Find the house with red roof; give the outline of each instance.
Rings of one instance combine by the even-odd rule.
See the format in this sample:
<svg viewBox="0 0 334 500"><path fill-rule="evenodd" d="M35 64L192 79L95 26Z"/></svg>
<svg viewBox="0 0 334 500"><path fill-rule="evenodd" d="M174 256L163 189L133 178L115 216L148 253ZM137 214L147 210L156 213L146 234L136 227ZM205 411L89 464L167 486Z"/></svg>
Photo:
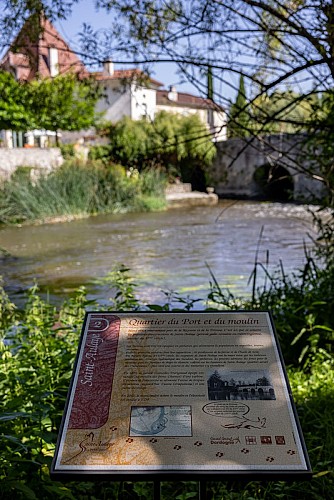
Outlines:
<svg viewBox="0 0 334 500"><path fill-rule="evenodd" d="M103 113L103 119L113 122L116 122L126 115L135 121L144 117L153 120L156 113L156 97L158 89L164 85L162 83L144 74L141 70L137 69L115 70L114 65L112 61L106 61L103 66L103 71L94 73L96 79L102 88L102 96L97 105L97 111Z"/></svg>
<svg viewBox="0 0 334 500"><path fill-rule="evenodd" d="M126 115L135 121L144 117L153 120L156 113L162 110L183 115L184 116L196 113L207 126L216 141L226 140L226 115L223 109L211 100L185 93L179 92L173 87L164 91L162 83L146 75L140 69L115 69L112 61L105 61L102 71L92 73L101 87L102 95L97 104L96 111L101 113L105 121L116 122ZM50 21L42 17L41 22L42 31L34 38L28 21L0 62L0 68L13 74L16 79L30 81L37 78L53 78L66 73L73 72L83 78L90 74L83 63L55 28ZM49 144L53 132L45 131L30 131L24 134L7 131L3 134L5 146L16 147L26 145L37 145L43 147ZM80 133L63 133L64 142L75 142L80 136L84 142L86 138L92 139L93 131L86 132Z"/></svg>
<svg viewBox="0 0 334 500"><path fill-rule="evenodd" d="M71 72L79 75L83 77L89 74L83 63L71 49L49 20L45 18L40 18L41 32L34 34L31 29L29 21L27 21L9 49L3 57L0 63L0 68L9 72L18 80L31 81L38 78L52 78L60 74L65 74Z"/></svg>
<svg viewBox="0 0 334 500"><path fill-rule="evenodd" d="M169 90L159 89L157 90L156 99L156 110L179 114L185 116L193 114L197 114L200 118L202 122L206 124L213 137L216 142L226 140L227 138L227 118L223 108L209 99L182 92L178 92L174 86L170 86Z"/></svg>

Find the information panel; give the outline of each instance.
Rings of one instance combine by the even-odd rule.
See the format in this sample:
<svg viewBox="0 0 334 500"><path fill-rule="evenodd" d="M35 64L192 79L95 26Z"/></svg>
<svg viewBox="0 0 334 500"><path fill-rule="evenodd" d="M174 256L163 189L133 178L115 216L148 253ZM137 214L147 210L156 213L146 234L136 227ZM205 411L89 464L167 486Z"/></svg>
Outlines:
<svg viewBox="0 0 334 500"><path fill-rule="evenodd" d="M54 478L92 474L115 476L144 474L153 476L213 474L242 475L249 474L253 477L309 476L311 471L271 317L268 312L146 312L111 313L97 312L87 313L51 473Z"/></svg>

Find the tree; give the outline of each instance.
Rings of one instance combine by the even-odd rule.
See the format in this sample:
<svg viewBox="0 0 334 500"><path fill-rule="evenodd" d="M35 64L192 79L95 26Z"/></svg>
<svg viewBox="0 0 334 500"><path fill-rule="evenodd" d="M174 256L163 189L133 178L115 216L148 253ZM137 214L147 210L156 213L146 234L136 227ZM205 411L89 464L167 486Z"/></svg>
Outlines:
<svg viewBox="0 0 334 500"><path fill-rule="evenodd" d="M113 160L128 166L134 166L140 170L153 164L159 165L168 172L171 177L179 176L186 182L191 182L195 184L195 188L202 188L206 186L196 184L205 184L203 177L206 167L211 164L215 156L216 151L211 139L210 133L197 115L184 116L176 115L163 111L158 113L153 121L149 122L144 118L138 121L134 121L126 117L111 127L110 134L111 153Z"/></svg>
<svg viewBox="0 0 334 500"><path fill-rule="evenodd" d="M264 376L256 380L256 385L263 386L269 386L271 385L268 379Z"/></svg>
<svg viewBox="0 0 334 500"><path fill-rule="evenodd" d="M249 113L247 109L248 104L246 96L246 93L244 81L244 76L240 74L239 88L235 103L233 103L230 109L228 128L228 137L245 137L249 135Z"/></svg>
<svg viewBox="0 0 334 500"><path fill-rule="evenodd" d="M70 74L58 76L52 79L45 79L38 81L34 81L30 84L31 104L35 114L35 120L38 128L49 130L56 132L57 145L58 143L58 132L61 130L71 131L85 129L95 124L96 117L95 105L100 94L95 81L87 78L79 80L77 76Z"/></svg>
<svg viewBox="0 0 334 500"><path fill-rule="evenodd" d="M276 88L281 83L309 76L316 79L315 85L320 84L319 73L323 71L333 79L334 74L333 51L334 32L333 17L333 2L324 0L270 1L248 0L205 0L180 1L172 0L156 0L148 3L144 0L100 0L99 5L119 16L113 19L115 38L101 39L102 45L97 43L94 32L95 46L99 45L99 55L106 47L116 55L124 53L131 54L133 59L147 63L168 59L176 62L185 74L199 75L200 71L211 67L220 80L227 85L232 85L226 74L243 75L248 82L253 82L262 90L267 87L266 91ZM132 42L120 48L119 37ZM257 76L261 70L266 77L266 83ZM118 29L122 22L123 30ZM201 36L201 43L196 43Z"/></svg>
<svg viewBox="0 0 334 500"><path fill-rule="evenodd" d="M112 13L112 25L109 32L97 30L86 24L82 32L83 49L90 63L112 57L114 62L132 62L148 71L158 62L174 62L178 65L180 73L195 85L203 96L207 94L207 76L210 71L215 78L215 101L229 110L233 100L226 91L228 87L237 93L239 77L243 76L247 92L250 97L247 107L249 115L253 106L260 98L291 89L296 93L295 103L329 90L334 87L334 0L204 0L115 0L98 0L99 8ZM40 13L43 9L54 17L65 17L73 4L71 0L64 2L57 0L7 0L7 13L11 8L12 19L23 12ZM256 127L250 121L250 132L256 132L245 138L247 144L255 144L252 139L257 135L262 136L269 129L268 124L285 122L285 107L271 113L261 112L259 122ZM8 25L9 16L1 18L0 27ZM322 181L328 182L321 173ZM299 165L306 165L303 159ZM286 105L291 109L291 101Z"/></svg>
<svg viewBox="0 0 334 500"><path fill-rule="evenodd" d="M22 131L31 130L35 128L50 130L56 132L57 145L59 129L71 131L84 129L93 125L96 119L95 106L99 93L96 82L90 79L78 80L75 75L59 76L53 79L46 79L29 83L16 81L12 75L0 70L0 129Z"/></svg>
<svg viewBox="0 0 334 500"><path fill-rule="evenodd" d="M23 82L17 82L12 75L4 71L0 71L0 129L4 130L9 129L19 131L27 130L29 127L34 129L35 123L34 114L30 104L30 98L29 85Z"/></svg>
<svg viewBox="0 0 334 500"><path fill-rule="evenodd" d="M113 159L123 165L135 167L140 167L146 157L149 135L148 128L150 127L149 123L144 119L137 121L132 120L128 117L125 117L110 127L109 132L107 127L106 134L110 137L111 154Z"/></svg>
<svg viewBox="0 0 334 500"><path fill-rule="evenodd" d="M262 134L295 133L305 132L313 116L313 103L317 101L317 96L312 96L306 97L291 90L285 91L275 91L269 94L265 93L254 100L250 107L250 128L255 135L259 130Z"/></svg>
<svg viewBox="0 0 334 500"><path fill-rule="evenodd" d="M215 92L216 100L228 108L232 102L226 96L226 86L238 91L234 77L243 77L252 97L251 102L264 93L268 95L275 90L280 90L282 86L294 88L307 82L307 90L301 92L306 95L325 90L333 86L334 70L334 15L333 0L225 0L153 0L149 2L141 0L97 0L99 7L113 13L110 33L95 30L86 23L83 34L84 48L89 61L101 61L112 56L114 62L126 61L149 66L157 62L175 61L185 76L196 85L203 95L207 93L207 75L211 72L223 89L221 93ZM3 34L11 28L10 34L31 15L39 16L42 11L52 20L69 16L72 5L78 0L7 0L4 12L0 18L0 25ZM268 121L277 120L277 116L269 116Z"/></svg>
<svg viewBox="0 0 334 500"><path fill-rule="evenodd" d="M94 53L99 61L111 56L115 63L127 60L149 72L157 62L173 62L177 64L181 75L196 86L199 93L204 96L208 93L207 75L214 75L214 102L228 110L234 101L227 89L237 94L239 78L243 77L249 100L234 118L235 125L245 129L243 110L247 112L249 119L243 145L229 163L230 168L247 147L263 149L268 148L280 158L280 162L294 162L295 171L316 179L324 184L329 194L323 203L333 208L334 202L334 186L332 144L332 135L324 133L317 113L304 112L300 108L318 108L317 97L332 91L334 87L334 0L216 0L121 0L99 0L100 8L112 13L112 26L109 33L100 33L87 24L82 34L84 50L90 55ZM312 134L303 138L305 146L300 155L291 155L274 146L265 135L274 132L293 132L305 130ZM334 248L334 218L325 213L329 223L324 227L320 219L322 241L329 243L324 246ZM328 101L326 105L320 99L320 105L329 109L328 116L334 116L334 101Z"/></svg>
<svg viewBox="0 0 334 500"><path fill-rule="evenodd" d="M324 94L312 103L312 109L313 117L308 126L309 139L307 142L308 156L310 159L311 167L314 171L319 172L319 170L327 188L328 197L324 204L328 207L334 207L334 192L333 188L334 182L334 88ZM319 242L320 242L319 248L321 255L325 256L327 262L334 262L334 217L329 217L329 213L327 210L324 218L321 213L317 214L316 222L320 230Z"/></svg>

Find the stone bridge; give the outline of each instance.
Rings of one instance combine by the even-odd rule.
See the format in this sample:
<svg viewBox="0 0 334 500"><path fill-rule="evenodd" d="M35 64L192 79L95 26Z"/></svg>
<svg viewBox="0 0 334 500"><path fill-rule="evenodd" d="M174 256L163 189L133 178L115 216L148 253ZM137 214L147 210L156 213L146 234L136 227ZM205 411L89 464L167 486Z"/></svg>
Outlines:
<svg viewBox="0 0 334 500"><path fill-rule="evenodd" d="M226 141L217 143L217 156L210 173L215 192L221 197L265 199L284 201L301 201L306 202L318 200L324 195L324 188L322 182L303 173L303 169L308 166L306 160L301 161L305 135L273 135L254 139L247 144L247 139L230 139Z"/></svg>

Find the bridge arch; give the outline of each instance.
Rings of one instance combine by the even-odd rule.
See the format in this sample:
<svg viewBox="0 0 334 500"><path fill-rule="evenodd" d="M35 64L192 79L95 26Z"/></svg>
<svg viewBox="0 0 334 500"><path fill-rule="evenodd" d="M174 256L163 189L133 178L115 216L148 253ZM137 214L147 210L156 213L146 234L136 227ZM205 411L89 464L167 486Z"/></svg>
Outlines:
<svg viewBox="0 0 334 500"><path fill-rule="evenodd" d="M221 197L240 198L271 199L275 201L299 201L303 202L321 200L326 193L323 183L319 180L304 173L313 168L304 149L305 135L291 134L283 135L279 134L250 139L248 145L246 139L236 138L230 139L216 143L217 151L217 156L208 174L217 194Z"/></svg>
<svg viewBox="0 0 334 500"><path fill-rule="evenodd" d="M260 197L276 201L291 201L294 197L294 181L292 176L288 170L284 167L282 165L265 163L254 168L253 179L259 190Z"/></svg>

